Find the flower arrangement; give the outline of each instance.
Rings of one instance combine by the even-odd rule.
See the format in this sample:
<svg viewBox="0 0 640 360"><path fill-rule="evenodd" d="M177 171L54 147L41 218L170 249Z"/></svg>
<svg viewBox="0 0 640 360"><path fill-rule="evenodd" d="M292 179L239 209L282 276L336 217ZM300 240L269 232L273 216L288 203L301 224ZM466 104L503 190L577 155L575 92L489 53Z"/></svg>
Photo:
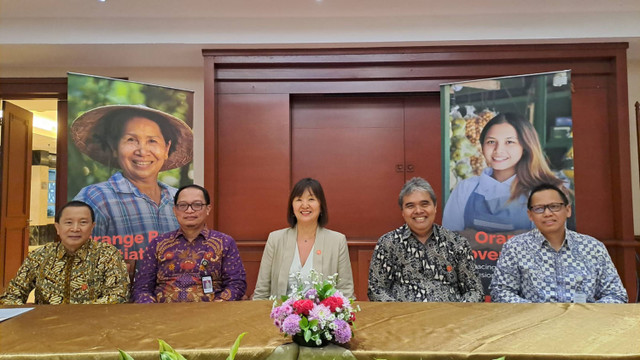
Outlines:
<svg viewBox="0 0 640 360"><path fill-rule="evenodd" d="M285 336L292 336L293 340L308 346L321 346L330 341L341 344L349 342L353 336L352 327L355 320L355 313L360 310L359 306L354 307L353 299L349 299L336 289L337 274L330 276L326 280L322 281L322 275L312 270L310 276L310 281L302 281L300 274L296 276L298 286L292 286L291 293L274 302L270 316L274 323Z"/></svg>

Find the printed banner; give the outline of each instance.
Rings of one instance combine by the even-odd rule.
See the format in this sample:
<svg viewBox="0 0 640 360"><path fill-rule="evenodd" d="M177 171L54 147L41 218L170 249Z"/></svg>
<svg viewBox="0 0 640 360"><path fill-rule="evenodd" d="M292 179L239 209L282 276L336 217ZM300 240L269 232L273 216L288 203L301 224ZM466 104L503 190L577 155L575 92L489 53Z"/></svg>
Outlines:
<svg viewBox="0 0 640 360"><path fill-rule="evenodd" d="M178 224L173 211L173 198L178 187L193 183L192 167L193 147L193 92L184 90L109 78L68 73L68 200L82 200L94 209L96 226L93 231L93 240L115 244L129 264L142 258L148 242L160 234L177 229Z"/></svg>
<svg viewBox="0 0 640 360"><path fill-rule="evenodd" d="M531 230L534 226L527 213L527 201L530 191L543 181L562 187L573 200L574 179L573 170L573 144L570 71L556 72L477 80L441 85L443 144L443 160L444 208L442 225L465 236L470 242L486 294L489 294L489 283L503 244L514 235ZM567 219L569 228L575 229L575 207L571 219Z"/></svg>

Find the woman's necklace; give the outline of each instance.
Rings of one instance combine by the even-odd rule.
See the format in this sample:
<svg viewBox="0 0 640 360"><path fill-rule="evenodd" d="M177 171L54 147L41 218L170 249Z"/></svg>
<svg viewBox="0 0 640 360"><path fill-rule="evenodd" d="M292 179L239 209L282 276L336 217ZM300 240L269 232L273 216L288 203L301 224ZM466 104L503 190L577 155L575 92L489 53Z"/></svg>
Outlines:
<svg viewBox="0 0 640 360"><path fill-rule="evenodd" d="M300 237L299 241L300 240L302 240L302 242L306 243L313 242L315 239L315 234L314 236L308 237Z"/></svg>

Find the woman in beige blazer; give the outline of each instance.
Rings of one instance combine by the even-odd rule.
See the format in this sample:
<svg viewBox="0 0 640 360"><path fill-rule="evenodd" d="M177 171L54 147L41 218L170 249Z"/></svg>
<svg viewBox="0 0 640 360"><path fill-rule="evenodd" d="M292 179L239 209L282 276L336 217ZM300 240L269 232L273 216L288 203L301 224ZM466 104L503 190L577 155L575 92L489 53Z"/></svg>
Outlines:
<svg viewBox="0 0 640 360"><path fill-rule="evenodd" d="M319 182L314 179L306 178L299 181L293 188L289 197L289 204L287 217L290 227L270 233L263 254L253 299L268 299L271 295L278 296L290 294L289 281L296 272L312 269L322 274L325 279L331 275L338 274L337 288L345 297L354 297L354 290L352 272L347 243L345 235L323 227L328 221L328 212L323 190Z"/></svg>

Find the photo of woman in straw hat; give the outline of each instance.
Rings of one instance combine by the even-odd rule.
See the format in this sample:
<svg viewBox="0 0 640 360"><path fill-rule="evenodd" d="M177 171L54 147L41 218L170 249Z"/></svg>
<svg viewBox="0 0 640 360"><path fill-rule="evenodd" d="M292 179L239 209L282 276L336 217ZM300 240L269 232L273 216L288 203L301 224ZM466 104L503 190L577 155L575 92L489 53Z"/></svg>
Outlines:
<svg viewBox="0 0 640 360"><path fill-rule="evenodd" d="M142 105L108 105L97 107L83 113L74 120L70 128L70 136L78 150L90 158L110 168L118 170L105 181L86 186L73 199L84 201L95 210L96 224L93 234L94 240L111 243L121 250L131 273L134 268L135 261L142 258L149 240L162 233L174 230L179 227L173 211L173 198L177 189L158 180L158 176L161 171L178 168L190 163L193 155L193 134L191 128L183 121L168 113Z"/></svg>

